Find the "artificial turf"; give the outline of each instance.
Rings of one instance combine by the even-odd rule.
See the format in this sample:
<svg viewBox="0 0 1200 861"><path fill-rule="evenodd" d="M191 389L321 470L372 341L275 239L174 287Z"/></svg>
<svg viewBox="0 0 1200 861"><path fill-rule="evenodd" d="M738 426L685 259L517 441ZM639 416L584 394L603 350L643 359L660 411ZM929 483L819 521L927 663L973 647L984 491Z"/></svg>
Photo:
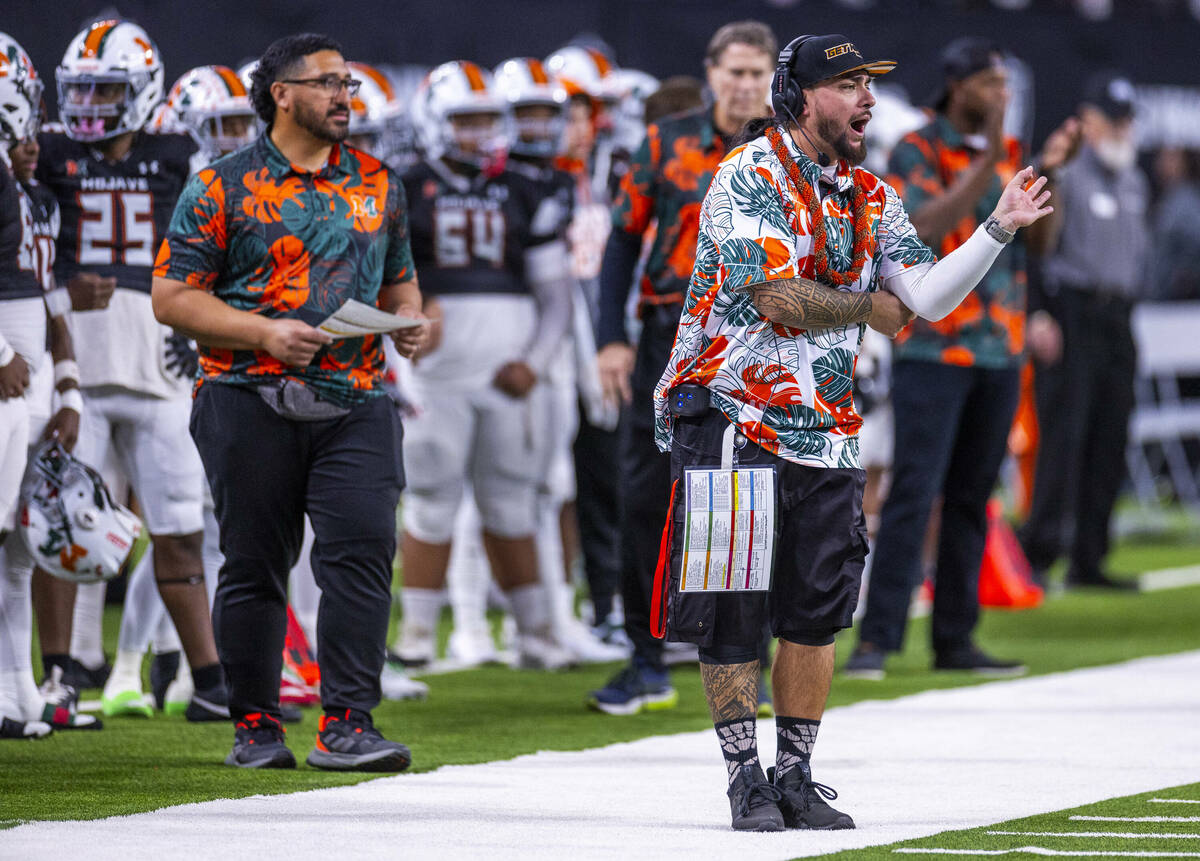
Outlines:
<svg viewBox="0 0 1200 861"><path fill-rule="evenodd" d="M92 818L145 811L169 805L230 797L291 792L357 782L371 776L326 773L302 766L294 771L259 772L222 766L233 737L227 724L194 724L158 715L153 718L110 718L100 732L60 732L37 742L0 741L0 829L31 820ZM680 701L676 709L628 717L612 717L584 709L585 693L605 683L615 666L589 666L564 673L522 672L494 666L430 677L431 698L424 702L383 703L374 714L383 732L413 748L413 771L503 759L540 750L577 750L654 735L711 728L695 665L673 670ZM1051 597L1041 608L1021 612L987 611L980 625L978 641L991 653L1023 660L1035 675L1200 648L1200 585L1156 593L1120 594L1082 590ZM927 620L914 620L904 651L889 661L887 678L879 683L835 678L830 705L897 697L927 689L977 683L982 680L965 673L931 672ZM1189 540L1181 544L1125 542L1113 556L1113 571L1130 572L1200 563L1200 546ZM289 728L289 742L302 761L312 743L318 711L309 708L302 723ZM114 650L119 610L110 607L105 618L107 647ZM848 653L852 632L840 643L842 656Z"/></svg>

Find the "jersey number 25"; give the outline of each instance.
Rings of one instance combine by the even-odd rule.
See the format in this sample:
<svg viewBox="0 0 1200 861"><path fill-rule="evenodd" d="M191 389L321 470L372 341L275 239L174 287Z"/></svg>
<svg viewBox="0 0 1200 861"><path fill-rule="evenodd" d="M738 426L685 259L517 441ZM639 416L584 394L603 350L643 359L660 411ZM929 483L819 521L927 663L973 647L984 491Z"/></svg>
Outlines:
<svg viewBox="0 0 1200 861"><path fill-rule="evenodd" d="M78 235L78 263L83 266L102 265L152 266L154 262L154 231L152 198L149 192L103 192L79 192L80 220Z"/></svg>

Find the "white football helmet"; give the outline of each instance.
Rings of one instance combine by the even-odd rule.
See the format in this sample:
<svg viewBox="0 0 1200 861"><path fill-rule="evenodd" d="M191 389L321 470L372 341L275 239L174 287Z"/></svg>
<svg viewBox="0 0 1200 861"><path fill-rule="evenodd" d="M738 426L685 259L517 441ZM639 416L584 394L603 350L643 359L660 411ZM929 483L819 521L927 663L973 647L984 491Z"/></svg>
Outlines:
<svg viewBox="0 0 1200 861"><path fill-rule="evenodd" d="M72 40L56 72L59 112L68 136L77 141L95 142L142 129L151 118L154 108L164 97L164 70L157 48L140 26L127 21L110 19L93 23Z"/></svg>
<svg viewBox="0 0 1200 861"><path fill-rule="evenodd" d="M43 444L30 459L22 486L19 530L37 564L56 577L78 583L106 581L132 569L145 551L149 538L136 515L113 500L107 487L97 472L71 455L56 439Z"/></svg>
<svg viewBox="0 0 1200 861"><path fill-rule="evenodd" d="M540 158L551 158L559 152L566 126L566 108L568 97L565 88L548 75L540 59L524 57L506 60L494 69L494 81L497 94L504 102L509 110L509 150L516 154ZM527 116L524 108L549 108L554 112L548 116Z"/></svg>
<svg viewBox="0 0 1200 861"><path fill-rule="evenodd" d="M347 61L347 66L352 76L362 82L359 91L351 99L351 111L348 136L359 139L352 145L376 155L378 140L385 134L394 118L401 111L392 84L383 72L371 65L355 61Z"/></svg>
<svg viewBox="0 0 1200 861"><path fill-rule="evenodd" d="M620 88L623 93L613 112L614 138L614 146L630 153L634 152L640 144L645 134L644 112L646 99L659 89L660 82L650 74L639 70L624 68L616 72Z"/></svg>
<svg viewBox="0 0 1200 861"><path fill-rule="evenodd" d="M233 70L220 65L198 67L187 72L174 83L167 97L168 116L185 129L196 141L203 156L210 161L244 146L254 140L257 134L256 117L245 86Z"/></svg>
<svg viewBox="0 0 1200 861"><path fill-rule="evenodd" d="M42 111L42 100L43 86L28 55L12 37L0 31L0 140L7 149L22 141L36 136L40 126Z"/></svg>
<svg viewBox="0 0 1200 861"><path fill-rule="evenodd" d="M413 104L413 114L422 148L428 159L448 158L489 170L503 163L505 138L504 125L505 107L495 93L490 73L472 62L452 61L438 66L431 71L419 89ZM468 128L456 128L454 118L468 116L493 117L495 121Z"/></svg>
<svg viewBox="0 0 1200 861"><path fill-rule="evenodd" d="M549 56L545 62L545 68L566 90L569 96L584 94L610 108L616 104L623 95L622 84L617 73L618 67L602 53L594 49L575 46L566 46Z"/></svg>

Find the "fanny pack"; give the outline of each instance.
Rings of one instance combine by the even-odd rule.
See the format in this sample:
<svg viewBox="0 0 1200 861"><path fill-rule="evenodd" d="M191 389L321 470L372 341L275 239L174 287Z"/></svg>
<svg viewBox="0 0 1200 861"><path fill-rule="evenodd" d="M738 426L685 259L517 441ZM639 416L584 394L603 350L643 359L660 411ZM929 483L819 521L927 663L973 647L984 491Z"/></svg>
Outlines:
<svg viewBox="0 0 1200 861"><path fill-rule="evenodd" d="M257 386L257 391L265 403L280 416L290 420L308 422L335 419L349 414L351 408L340 406L322 399L310 388L291 378L284 378Z"/></svg>

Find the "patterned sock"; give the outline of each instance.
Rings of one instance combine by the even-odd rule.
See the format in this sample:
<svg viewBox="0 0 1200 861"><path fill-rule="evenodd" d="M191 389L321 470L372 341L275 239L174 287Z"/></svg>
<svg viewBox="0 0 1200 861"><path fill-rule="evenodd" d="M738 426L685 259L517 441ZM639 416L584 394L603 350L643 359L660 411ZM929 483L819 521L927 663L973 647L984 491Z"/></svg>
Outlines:
<svg viewBox="0 0 1200 861"><path fill-rule="evenodd" d="M821 721L792 717L776 716L777 742L777 753L775 777L776 781L793 768L809 762Z"/></svg>
<svg viewBox="0 0 1200 861"><path fill-rule="evenodd" d="M751 717L720 722L715 724L715 728L727 767L730 784L740 767L759 764L756 737L756 717Z"/></svg>

